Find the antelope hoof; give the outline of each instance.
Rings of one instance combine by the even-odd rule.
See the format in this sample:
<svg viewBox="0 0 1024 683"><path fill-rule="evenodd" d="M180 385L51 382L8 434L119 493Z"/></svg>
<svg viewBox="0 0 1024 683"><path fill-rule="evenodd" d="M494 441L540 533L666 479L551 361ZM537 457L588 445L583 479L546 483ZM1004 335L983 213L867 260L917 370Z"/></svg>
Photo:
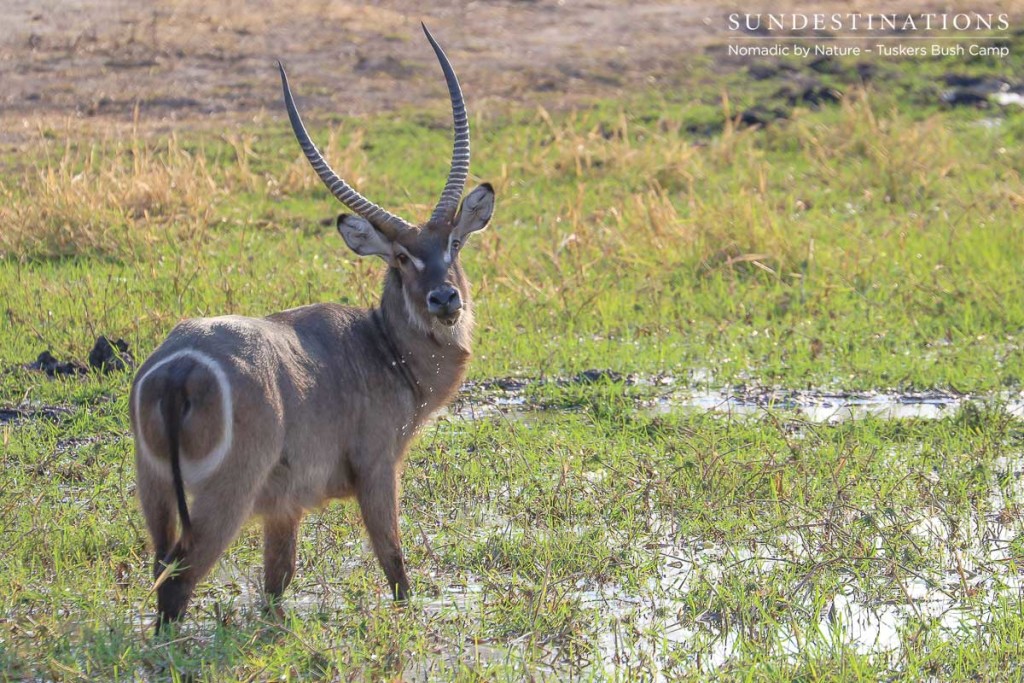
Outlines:
<svg viewBox="0 0 1024 683"><path fill-rule="evenodd" d="M280 622L284 621L286 616L285 611L281 602L280 598L267 596L268 597L262 608L263 615L268 619Z"/></svg>
<svg viewBox="0 0 1024 683"><path fill-rule="evenodd" d="M173 578L164 582L158 589L158 605L159 617L155 631L159 633L162 625L180 620L184 614L191 596L192 588L190 584L177 578Z"/></svg>

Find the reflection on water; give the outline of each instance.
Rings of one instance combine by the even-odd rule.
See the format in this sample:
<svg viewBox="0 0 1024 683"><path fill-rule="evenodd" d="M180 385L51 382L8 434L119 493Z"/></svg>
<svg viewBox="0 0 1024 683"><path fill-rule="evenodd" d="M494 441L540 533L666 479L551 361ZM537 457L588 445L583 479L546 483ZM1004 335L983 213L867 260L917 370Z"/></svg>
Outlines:
<svg viewBox="0 0 1024 683"><path fill-rule="evenodd" d="M761 542L732 545L716 539L682 536L673 522L655 517L647 525L654 540L643 547L656 556L656 570L641 586L610 582L596 586L581 578L570 591L584 612L594 615L586 637L591 651L583 678L673 680L681 672L715 673L754 647L781 661L797 662L807 651L863 654L898 670L922 632L932 640L963 640L990 621L1000 604L1019 602L1024 595L1024 576L1019 573L1013 548L1022 525L1015 515L1005 515L1024 495L1024 458L1014 453L992 463L998 480L990 483L988 499L970 510L950 516L937 509L922 509L901 528L926 560L910 567L887 555L893 529L878 530L865 559L835 558L823 536L830 520L808 519ZM898 393L885 391L849 393L738 388L698 389L678 387L670 378L613 378L651 391L638 400L638 410L661 415L681 411L706 411L744 418L773 414L814 423L834 423L871 417L886 419L937 419L957 414L967 403L999 405L1009 416L1024 417L1024 400L1019 396L965 396L943 392ZM428 680L445 676L469 662L508 664L527 677L557 679L582 673L559 642L535 643L530 636L477 638L481 625L493 622L497 595L485 593L483 582L457 571L447 574L436 565L430 578L431 592L414 598L412 615L439 640L433 653L402 664L404 680ZM534 385L525 380L470 386L446 414L453 419L542 419L552 411L536 410L528 397ZM290 614L326 615L354 608L342 599L344 582L359 563L372 562L369 549L347 548L351 561L330 577L300 579L286 600ZM223 565L197 606L235 603L243 612L259 608L259 568ZM524 533L520 524L488 506L475 512L474 534L484 537ZM610 475L599 467L581 476L598 484ZM452 541L441 533L425 534L426 541L437 547ZM527 641L546 654L527 659L521 649ZM760 606L755 595L761 588L779 604ZM880 504L860 513L885 517ZM750 586L750 596L736 595L737 584ZM459 637L443 636L454 623Z"/></svg>
<svg viewBox="0 0 1024 683"><path fill-rule="evenodd" d="M954 414L968 402L983 405L1000 405L1007 414L1019 418L1024 417L1024 398L1018 394L967 395L941 391L911 392L880 391L842 392L823 390L789 390L747 386L715 389L679 386L675 378L668 376L621 375L608 372L589 371L574 377L543 380L513 379L467 383L452 406L443 415L471 420L500 416L515 419L533 419L541 411L551 410L543 398L530 400L530 396L544 394L539 390L548 385L559 387L606 382L622 382L625 386L637 388L637 408L656 414L690 411L703 411L742 417L778 413L813 423L831 423L868 418L895 419L940 419Z"/></svg>

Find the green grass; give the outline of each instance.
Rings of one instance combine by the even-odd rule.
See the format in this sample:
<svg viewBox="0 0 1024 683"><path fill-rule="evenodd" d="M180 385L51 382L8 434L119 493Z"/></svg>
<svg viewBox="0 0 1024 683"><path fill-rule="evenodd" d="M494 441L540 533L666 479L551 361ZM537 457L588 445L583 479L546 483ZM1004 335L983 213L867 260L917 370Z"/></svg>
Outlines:
<svg viewBox="0 0 1024 683"><path fill-rule="evenodd" d="M656 416L642 408L644 390L614 382L530 384L525 415L442 420L421 434L404 479L402 530L417 597L407 609L392 608L353 504L337 504L310 515L303 527L299 571L280 624L260 616L260 536L248 528L200 589L195 607L173 638L152 637L151 557L137 504L126 405L128 373L54 381L16 367L49 347L60 358L83 358L98 334L126 338L140 359L183 317L229 313L260 315L316 300L372 305L383 273L377 261L357 261L323 220L338 209L310 172L278 119L210 135L94 140L71 131L42 131L38 145L5 163L0 186L0 292L0 406L62 405L67 415L0 423L0 679L111 680L536 679L985 680L1019 676L1023 622L1017 577L1022 556L1021 423L990 402L970 404L943 421L865 420L818 426L770 409L740 420L682 410ZM858 91L842 73L825 79L848 93L843 103L814 111L798 108L767 130L738 129L728 117L771 94L772 86L699 70L687 96L634 95L573 112L484 112L474 122L474 174L496 185L500 204L494 224L464 251L479 313L472 378L570 376L589 368L676 376L678 384L759 384L791 389L942 389L1001 396L1021 390L1024 114L1015 110L943 110L926 97L948 63L935 61L914 74L898 66L887 85ZM370 197L409 218L426 216L446 170L447 113L437 110L355 120L315 131L338 170ZM980 73L1008 67L993 63L967 65Z"/></svg>
<svg viewBox="0 0 1024 683"><path fill-rule="evenodd" d="M739 422L696 413L651 417L638 414L614 387L594 390L601 407L525 420L442 421L419 441L405 477L403 530L418 596L409 609L392 608L352 505L339 503L313 515L303 527L299 574L288 599L289 615L282 624L266 622L259 611L259 534L249 528L200 591L195 607L174 640L152 637L146 629L153 609L144 532L132 495L131 448L123 400L84 406L57 426L39 420L6 432L3 590L5 631L0 657L8 677L99 678L196 674L201 678L377 678L424 672L439 678L516 680L526 675L631 680L643 675L747 677L874 678L897 670L903 678L994 676L1019 660L1022 618L1016 592L1021 546L1020 423L995 410L968 411L938 422L869 420L829 426L780 422L771 414ZM893 624L891 638L875 653L876 621ZM867 628L833 604L851 602Z"/></svg>
<svg viewBox="0 0 1024 683"><path fill-rule="evenodd" d="M996 128L941 111L919 120L901 112L891 96L853 93L845 105L818 112L796 112L792 121L761 131L731 129L697 147L683 126L688 107L648 96L554 119L530 115L478 122L476 174L497 184L500 205L494 225L464 252L481 316L473 376L563 374L591 367L650 372L704 367L721 384L747 379L798 387L809 383L837 388L938 387L983 391L1020 385L1018 335L1024 321L1021 291L1022 116L1011 109ZM0 289L6 296L0 363L28 362L42 349L82 357L98 333L125 337L141 355L150 351L178 318L221 313L260 315L312 301L375 302L381 265L352 258L334 231L317 223L336 209L301 160L287 131L270 125L234 147L209 140L130 143L145 150L133 155L121 143L71 145L64 155L65 178L54 180L27 173L7 181L10 255L0 265ZM340 156L367 194L409 216L424 216L444 171L445 132L415 118L364 121L366 132L352 133L374 149ZM180 176L182 197L151 198L143 189ZM102 226L82 222L78 200L102 217ZM39 205L61 192L73 195L47 213ZM143 158L147 170L135 172L125 158ZM138 195L140 206L124 210L121 198ZM10 402L23 392L16 386L0 395ZM78 243L88 251L57 256Z"/></svg>

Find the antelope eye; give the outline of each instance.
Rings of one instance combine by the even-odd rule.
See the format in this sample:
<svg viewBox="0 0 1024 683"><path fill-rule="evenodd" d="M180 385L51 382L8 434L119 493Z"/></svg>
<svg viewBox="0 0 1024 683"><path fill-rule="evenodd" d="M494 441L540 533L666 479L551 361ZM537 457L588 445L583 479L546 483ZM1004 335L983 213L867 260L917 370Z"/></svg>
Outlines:
<svg viewBox="0 0 1024 683"><path fill-rule="evenodd" d="M409 259L408 255L403 252L397 252L396 257L397 261L402 265L406 265L408 263Z"/></svg>
<svg viewBox="0 0 1024 683"><path fill-rule="evenodd" d="M452 250L455 251L459 249L462 243L458 240L453 240L451 246Z"/></svg>

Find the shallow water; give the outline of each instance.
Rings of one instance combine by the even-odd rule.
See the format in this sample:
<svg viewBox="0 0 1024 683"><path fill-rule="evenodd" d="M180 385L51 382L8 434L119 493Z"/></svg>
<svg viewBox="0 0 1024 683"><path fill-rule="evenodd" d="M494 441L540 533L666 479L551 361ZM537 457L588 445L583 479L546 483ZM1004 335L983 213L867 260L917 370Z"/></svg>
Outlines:
<svg viewBox="0 0 1024 683"><path fill-rule="evenodd" d="M824 391L781 391L775 390L753 391L719 390L688 391L684 390L659 399L656 405L659 412L673 412L677 410L701 410L740 415L754 415L767 412L783 412L813 423L833 423L870 417L885 419L938 419L955 414L968 399L986 403L1003 403L1007 412L1018 416L1024 413L1024 400L1009 400L1005 397L984 397L976 398L940 392L906 393L885 392L839 393Z"/></svg>
<svg viewBox="0 0 1024 683"><path fill-rule="evenodd" d="M670 521L654 518L647 524L659 542L646 547L657 556L657 572L642 586L576 584L575 596L584 608L594 609L599 627L591 642L594 652L591 666L614 677L640 669L651 680L672 680L672 673L660 667L669 651L683 657L691 668L714 673L755 640L778 656L795 661L807 644L881 657L897 668L903 652L912 647L915 623L930 622L929 637L956 640L986 624L999 602L1024 598L1024 579L1011 546L1021 533L1021 521L1000 516L1024 497L1024 458L1017 452L1000 458L993 469L1001 473L989 486L989 499L979 507L993 514L965 513L951 522L937 510L920 509L910 532L925 547L930 558L926 569L894 579L883 572L883 537L878 536L879 569L868 576L843 575L838 586L818 584L815 566L829 553L807 548L802 537L787 531L755 546L731 546L706 538L680 537ZM672 377L624 377L596 373L548 381L560 385L620 382L636 388L636 411L650 415L697 411L751 419L767 415L825 424L869 418L931 420L955 415L968 405L1001 407L1007 415L1024 418L1024 399L1019 394L965 395L939 391L904 393L889 391L845 392L737 387L714 389L680 386ZM535 420L573 407L547 408L532 401L543 381L515 379L468 385L445 415L452 420L506 419ZM755 632L731 615L693 609L693 593L717 587L738 575L783 588L789 602L785 618L800 616L799 625L755 619ZM341 598L350 573L371 555L364 541L346 542L352 558L329 577L299 576L284 605L291 614L324 614L353 608ZM483 617L490 608L482 587L471 576L432 576L436 594L413 599L424 623ZM262 602L260 568L222 562L196 606L219 611L256 612ZM465 642L444 643L433 659L409 663L405 678L427 679L468 657L505 662L516 657L517 642L498 638L467 653ZM65 420L72 412L64 407L28 406L0 413L16 424L35 419ZM474 526L474 534L522 533L521 527L495 510L482 510ZM546 644L542 662L530 661L539 677L557 677L569 656L556 644ZM598 482L608 473L599 469L582 475ZM155 614L136 614L139 626L147 626ZM828 523L810 518L799 525L813 528ZM427 535L432 545L447 539Z"/></svg>
<svg viewBox="0 0 1024 683"><path fill-rule="evenodd" d="M672 673L659 667L669 651L685 653L689 666L711 674L751 645L751 637L778 657L795 662L807 644L879 657L897 667L906 648L914 648L915 623L930 621L929 638L957 640L991 619L992 610L1001 600L1019 601L1024 595L1024 576L1019 572L1010 544L1018 536L1019 520L1003 522L997 514L955 520L956 530L936 511L924 511L909 530L936 560L926 569L895 580L887 574L883 538L877 538L878 570L867 576L842 575L838 588L822 596L815 571L822 558L799 533L786 532L765 543L733 545L703 538L677 536L672 521L652 517L648 526L662 541L650 550L657 554L657 572L640 588L611 582L597 585L578 579L575 594L584 608L594 609L598 630L591 642L594 652L590 666L613 678L643 670L645 680L673 680ZM766 619L755 625L756 637L742 619L710 609L694 612L693 591L723 586L738 574L758 584L782 585L789 602L783 622ZM482 584L470 577L433 575L430 581L439 589L435 594L414 597L413 606L425 624L482 619L489 609ZM285 609L291 614L322 614L353 608L342 600L346 578L362 562L371 561L369 546L358 541L345 543L353 557L328 578L300 576L286 598ZM403 672L404 680L427 680L466 661L519 662L517 641L487 639L468 650L465 642L451 642L425 659L408 662ZM198 604L218 612L220 604L255 613L261 604L259 568L223 561ZM542 678L559 675L570 656L554 642L538 646L547 654L531 661L531 672ZM1001 510L1005 497L1024 490L1024 457L1007 458L1006 469L1014 474L1010 491L993 486L989 509ZM499 513L485 513L476 534L523 533ZM825 526L825 520L807 520L805 527ZM802 615L798 628L786 620ZM432 545L446 539L429 536Z"/></svg>
<svg viewBox="0 0 1024 683"><path fill-rule="evenodd" d="M879 567L879 575L866 578L847 575L838 590L824 597L816 593L812 574L789 576L793 583L787 615L806 614L796 631L792 625L766 620L758 640L774 648L776 655L795 662L802 648L812 642L838 651L842 648L882 658L897 666L905 649L914 647L914 623L932 621L929 638L961 639L991 618L992 608L1002 600L1018 601L1024 594L1024 582L1009 547L1017 533L1016 524L1005 525L995 519L972 517L968 533L972 539L966 548L950 551L950 530L938 516L923 518L912 531L925 543L946 556L942 568L913 576L905 582L893 581ZM715 586L725 575L725 568L744 564L748 574L772 582L775 571L801 560L813 569L816 560L806 553L798 539L782 535L775 543L759 545L756 549L716 544L705 539L680 539L662 545L658 575L642 594L631 593L612 583L584 594L607 615L607 629L597 643L609 671L639 661L658 662L666 650L678 646L691 655L690 664L706 672L713 672L737 654L743 639L751 636L742 624L709 610L695 616L686 596L701 582ZM665 672L654 671L653 680L672 680ZM633 637L624 637L619 628L626 623Z"/></svg>
<svg viewBox="0 0 1024 683"><path fill-rule="evenodd" d="M686 411L704 411L739 417L780 413L812 423L834 423L871 417L885 419L940 419L954 414L968 402L984 406L1000 405L1005 412L1013 417L1024 418L1024 393L1010 393L970 395L943 391L903 392L884 390L857 392L839 392L825 389L791 390L761 387L755 385L718 388L684 385L671 375L623 375L610 371L589 370L572 377L543 379L511 378L466 382L452 403L437 416L473 420L501 417L529 421L549 412L570 412L577 409L570 406L549 406L541 399L531 398L547 385L559 387L615 382L638 389L635 400L637 409L653 414L667 414ZM31 403L12 407L0 407L0 424L16 424L38 419L59 421L73 415L73 409L67 406ZM707 379L703 373L697 372L688 381Z"/></svg>
<svg viewBox="0 0 1024 683"><path fill-rule="evenodd" d="M542 380L522 379L493 380L466 384L454 402L442 415L470 420L498 417L529 420L548 410L573 410L565 407L551 408L529 397L546 384L561 386L576 384L593 384L604 381L619 382L639 389L636 400L638 410L660 415L694 410L740 417L748 417L776 413L813 423L831 423L868 418L891 419L939 419L956 414L968 401L983 406L1000 405L1007 414L1024 419L1024 397L1018 393L972 395L941 391L901 392L884 390L857 392L839 392L825 389L789 390L751 386L716 388L681 386L673 376L645 376L589 371L573 377Z"/></svg>

